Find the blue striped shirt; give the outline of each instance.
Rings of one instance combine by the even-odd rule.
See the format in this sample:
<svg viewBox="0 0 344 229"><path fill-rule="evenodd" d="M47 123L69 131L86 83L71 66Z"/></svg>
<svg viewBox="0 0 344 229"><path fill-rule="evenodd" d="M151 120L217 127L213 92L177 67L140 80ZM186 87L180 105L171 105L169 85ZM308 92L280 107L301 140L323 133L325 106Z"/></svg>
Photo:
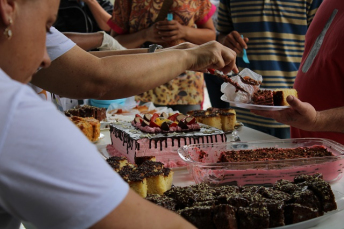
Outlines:
<svg viewBox="0 0 344 229"><path fill-rule="evenodd" d="M322 0L220 0L218 12L218 22L216 28L220 33L225 35L235 30L249 39L247 53L250 63L246 65L240 57L237 58L237 64L240 70L247 67L263 76L263 83L260 87L268 89L285 88L292 88L303 55L305 35L310 24ZM239 120L245 123L274 128L283 127L289 127L273 120L254 115L248 110L236 108L238 121Z"/></svg>

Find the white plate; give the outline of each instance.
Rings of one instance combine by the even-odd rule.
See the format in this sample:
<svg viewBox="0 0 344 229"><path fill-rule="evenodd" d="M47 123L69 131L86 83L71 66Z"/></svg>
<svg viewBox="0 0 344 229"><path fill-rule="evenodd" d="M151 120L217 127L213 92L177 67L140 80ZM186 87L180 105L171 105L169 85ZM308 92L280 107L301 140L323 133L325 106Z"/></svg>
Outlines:
<svg viewBox="0 0 344 229"><path fill-rule="evenodd" d="M253 110L267 110L274 111L283 110L289 108L289 106L275 106L261 105L246 103L237 102L228 100L226 96L222 94L221 99L222 100L226 102L229 102L231 106L239 107L241 108Z"/></svg>
<svg viewBox="0 0 344 229"><path fill-rule="evenodd" d="M344 207L344 194L341 193L337 191L333 190L333 192L335 196L335 200L337 204L337 210L334 210L326 213L322 216L305 221L298 223L284 226L280 227L276 227L273 229L304 229L312 227L327 219L333 215L339 212L343 211Z"/></svg>
<svg viewBox="0 0 344 229"><path fill-rule="evenodd" d="M95 141L93 141L93 143L97 143L100 139L104 138L105 135L101 133L100 134L99 138Z"/></svg>

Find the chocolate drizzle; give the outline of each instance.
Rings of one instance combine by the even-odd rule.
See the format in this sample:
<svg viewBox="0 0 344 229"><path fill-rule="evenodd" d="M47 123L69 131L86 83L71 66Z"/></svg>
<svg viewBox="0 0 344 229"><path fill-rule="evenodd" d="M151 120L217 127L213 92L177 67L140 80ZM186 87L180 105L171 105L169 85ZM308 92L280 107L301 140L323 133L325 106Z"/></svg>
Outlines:
<svg viewBox="0 0 344 229"><path fill-rule="evenodd" d="M163 134L156 134L148 135L141 132L137 130L128 123L115 123L110 125L110 133L112 133L113 137L117 138L122 142L122 146L126 146L126 153L129 154L129 149L131 150L140 151L140 145L139 140L145 138L149 139L148 144L149 149L158 149L158 146L161 151L168 147L168 140L170 138L172 147L180 147L184 145L190 144L209 143L213 143L219 139L219 141L224 142L227 140L226 136L223 131L201 124L201 130L192 132L172 134L171 135ZM111 136L111 144L115 146ZM209 130L214 133L209 134ZM221 136L220 140L217 136Z"/></svg>

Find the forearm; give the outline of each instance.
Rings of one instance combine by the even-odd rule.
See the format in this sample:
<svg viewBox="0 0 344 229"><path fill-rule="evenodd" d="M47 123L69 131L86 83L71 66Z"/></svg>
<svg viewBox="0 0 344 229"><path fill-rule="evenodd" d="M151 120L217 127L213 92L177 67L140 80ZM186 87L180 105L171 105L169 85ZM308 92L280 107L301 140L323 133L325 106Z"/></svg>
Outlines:
<svg viewBox="0 0 344 229"><path fill-rule="evenodd" d="M102 8L99 3L95 0L90 0L85 4L87 4L92 13L94 18L96 21L98 25L103 31L107 31L107 33L111 29L109 25L107 25L107 21L111 18L111 15Z"/></svg>
<svg viewBox="0 0 344 229"><path fill-rule="evenodd" d="M198 28L186 27L186 31L185 40L195 44L202 44L212 40L215 40L216 38L216 34L214 30L207 28Z"/></svg>
<svg viewBox="0 0 344 229"><path fill-rule="evenodd" d="M148 49L146 48L139 48L135 49L119 50L101 51L94 51L88 52L95 56L100 57L106 57L116 55L134 54L147 53L148 53ZM156 50L157 52L161 50Z"/></svg>
<svg viewBox="0 0 344 229"><path fill-rule="evenodd" d="M64 32L66 33L62 33L69 38L74 42L81 48L87 51L90 50L98 48L100 46L101 46L103 39L103 34L99 33L86 33L88 34L82 33L74 33Z"/></svg>
<svg viewBox="0 0 344 229"><path fill-rule="evenodd" d="M101 220L91 227L91 229L105 229L112 228L110 229L119 228L125 229L128 228L139 228L144 229L157 228L172 229L176 228L185 229L189 228L191 229L196 228L180 216L173 212L156 205L146 200L139 196L131 190L127 196L120 205Z"/></svg>
<svg viewBox="0 0 344 229"><path fill-rule="evenodd" d="M340 108L336 108L317 112L317 116L316 123L314 127L314 131L320 132L324 131L329 132L339 132L344 133L344 107L338 107Z"/></svg>
<svg viewBox="0 0 344 229"><path fill-rule="evenodd" d="M132 48L136 48L141 47L141 45L147 41L146 30L144 29L135 33L129 34L123 34L119 35L117 34L113 31L111 31L111 35L124 47L129 49Z"/></svg>
<svg viewBox="0 0 344 229"><path fill-rule="evenodd" d="M105 99L112 99L123 98L139 94L154 88L173 79L190 67L193 62L188 58L185 50L172 50L151 54L139 54L115 56L100 58L95 57L88 53L86 53L78 47L74 47L68 53L53 61L49 68L40 70L33 78L32 83L46 90L65 97L80 99L90 98ZM146 55L143 59L141 55Z"/></svg>

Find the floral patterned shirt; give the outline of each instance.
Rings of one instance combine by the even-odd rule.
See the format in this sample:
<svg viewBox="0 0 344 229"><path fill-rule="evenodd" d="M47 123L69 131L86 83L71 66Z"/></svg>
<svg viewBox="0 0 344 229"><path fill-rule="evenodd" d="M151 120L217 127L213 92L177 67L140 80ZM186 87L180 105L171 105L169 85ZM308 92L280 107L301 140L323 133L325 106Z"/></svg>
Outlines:
<svg viewBox="0 0 344 229"><path fill-rule="evenodd" d="M161 105L192 105L201 104L203 100L203 94L204 84L203 73L191 71L187 71L174 79L154 89L148 91L136 96L136 99L145 102L151 101L156 104ZM163 0L116 0L112 18L108 23L117 34L131 34L150 27L155 21L163 4ZM209 0L173 0L173 3L169 11L173 13L173 18L183 25L193 27L199 26L207 22L215 12L216 8ZM172 44L161 44L165 47L169 47L186 41L184 40L179 40Z"/></svg>

